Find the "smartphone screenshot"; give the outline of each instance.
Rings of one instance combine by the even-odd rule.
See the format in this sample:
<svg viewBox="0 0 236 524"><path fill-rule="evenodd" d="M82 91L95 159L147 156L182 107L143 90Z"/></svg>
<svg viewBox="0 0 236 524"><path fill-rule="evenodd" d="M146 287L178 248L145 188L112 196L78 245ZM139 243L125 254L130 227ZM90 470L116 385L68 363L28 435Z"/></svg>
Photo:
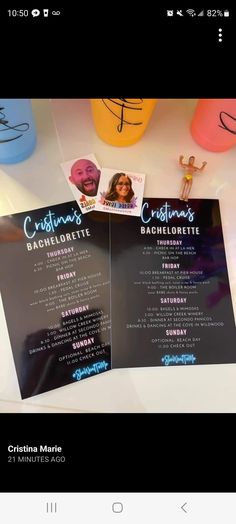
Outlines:
<svg viewBox="0 0 236 524"><path fill-rule="evenodd" d="M0 482L0 514L5 521L36 522L77 518L90 522L96 518L106 522L156 519L181 521L220 520L226 511L228 520L234 518L235 487L226 471L234 445L231 421L236 409L236 347L235 318L236 244L235 239L236 203L236 106L234 74L235 9L227 5L145 7L111 6L42 6L38 5L0 7L4 46L1 60L0 143L0 460L2 475Z"/></svg>

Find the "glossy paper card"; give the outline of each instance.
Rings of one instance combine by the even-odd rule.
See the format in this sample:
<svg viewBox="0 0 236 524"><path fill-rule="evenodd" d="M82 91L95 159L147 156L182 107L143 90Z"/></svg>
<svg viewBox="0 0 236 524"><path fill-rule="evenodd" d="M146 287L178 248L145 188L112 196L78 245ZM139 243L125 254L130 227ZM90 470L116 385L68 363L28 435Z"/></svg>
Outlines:
<svg viewBox="0 0 236 524"><path fill-rule="evenodd" d="M140 216L143 198L145 178L144 174L118 170L103 168L101 174L98 189L97 200L95 206L96 210L109 213L122 214L132 216Z"/></svg>
<svg viewBox="0 0 236 524"><path fill-rule="evenodd" d="M29 397L108 370L111 366L110 357L110 309L109 254L109 219L104 213L92 212L87 215L82 214L76 202L72 202L8 216L0 217L0 286L6 319L22 398Z"/></svg>
<svg viewBox="0 0 236 524"><path fill-rule="evenodd" d="M94 154L89 155L85 156L68 161L61 164L64 175L68 185L83 214L95 210L95 206L97 199L98 186L100 178L101 170Z"/></svg>
<svg viewBox="0 0 236 524"><path fill-rule="evenodd" d="M234 320L218 200L191 199L188 203L175 199L150 199L144 199L140 218L111 216L111 249L112 349L112 367L119 367L189 365L202 364L236 363L235 321Z"/></svg>

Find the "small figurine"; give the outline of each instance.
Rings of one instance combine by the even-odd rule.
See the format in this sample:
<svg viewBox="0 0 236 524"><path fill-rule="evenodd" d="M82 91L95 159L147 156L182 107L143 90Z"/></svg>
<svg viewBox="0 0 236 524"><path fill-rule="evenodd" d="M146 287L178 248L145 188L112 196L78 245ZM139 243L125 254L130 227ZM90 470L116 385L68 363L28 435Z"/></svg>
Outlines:
<svg viewBox="0 0 236 524"><path fill-rule="evenodd" d="M190 156L187 164L183 163L183 159L184 157L182 154L179 159L179 163L182 168L186 170L186 172L183 178L182 182L180 200L185 200L183 201L188 202L188 199L190 191L192 186L193 180L193 174L197 171L202 172L204 168L207 164L207 162L203 162L201 168L198 168L198 167L194 165L195 160L195 156Z"/></svg>

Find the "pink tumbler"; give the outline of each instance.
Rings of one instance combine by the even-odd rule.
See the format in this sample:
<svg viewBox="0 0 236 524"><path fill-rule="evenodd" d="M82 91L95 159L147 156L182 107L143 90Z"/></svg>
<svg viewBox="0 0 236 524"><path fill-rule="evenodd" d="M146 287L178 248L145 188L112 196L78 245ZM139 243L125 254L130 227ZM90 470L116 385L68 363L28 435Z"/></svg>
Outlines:
<svg viewBox="0 0 236 524"><path fill-rule="evenodd" d="M200 99L197 104L191 125L191 132L194 139L199 145L208 150L220 152L225 151L236 145L236 99Z"/></svg>

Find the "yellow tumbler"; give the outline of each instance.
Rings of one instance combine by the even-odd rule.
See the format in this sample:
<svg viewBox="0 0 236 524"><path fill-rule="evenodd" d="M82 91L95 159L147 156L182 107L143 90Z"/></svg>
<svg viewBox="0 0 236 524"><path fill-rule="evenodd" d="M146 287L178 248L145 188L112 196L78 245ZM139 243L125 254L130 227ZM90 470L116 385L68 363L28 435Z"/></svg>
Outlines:
<svg viewBox="0 0 236 524"><path fill-rule="evenodd" d="M91 99L91 104L95 128L98 135L102 140L109 144L116 146L128 146L137 142L142 136L147 126L157 101L157 99L144 99L110 98L108 99Z"/></svg>

